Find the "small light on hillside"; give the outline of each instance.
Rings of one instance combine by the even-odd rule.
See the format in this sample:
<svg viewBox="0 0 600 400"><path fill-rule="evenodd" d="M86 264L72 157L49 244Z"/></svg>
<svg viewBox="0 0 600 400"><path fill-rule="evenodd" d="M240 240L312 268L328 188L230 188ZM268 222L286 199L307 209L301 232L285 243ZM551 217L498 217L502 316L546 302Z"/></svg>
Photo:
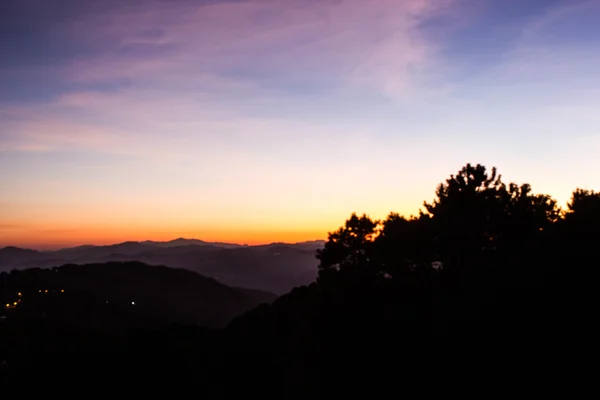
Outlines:
<svg viewBox="0 0 600 400"><path fill-rule="evenodd" d="M48 290L46 288L45 293L48 293Z"/></svg>
<svg viewBox="0 0 600 400"><path fill-rule="evenodd" d="M22 294L20 291L18 294L19 297L23 295Z"/></svg>
<svg viewBox="0 0 600 400"><path fill-rule="evenodd" d="M64 293L65 292L64 289L61 289L61 293Z"/></svg>
<svg viewBox="0 0 600 400"><path fill-rule="evenodd" d="M133 301L130 303L133 305L135 305L135 302Z"/></svg>
<svg viewBox="0 0 600 400"><path fill-rule="evenodd" d="M38 293L41 293L42 291L43 290L38 290Z"/></svg>
<svg viewBox="0 0 600 400"><path fill-rule="evenodd" d="M16 302L14 302L13 305L15 306L19 303Z"/></svg>

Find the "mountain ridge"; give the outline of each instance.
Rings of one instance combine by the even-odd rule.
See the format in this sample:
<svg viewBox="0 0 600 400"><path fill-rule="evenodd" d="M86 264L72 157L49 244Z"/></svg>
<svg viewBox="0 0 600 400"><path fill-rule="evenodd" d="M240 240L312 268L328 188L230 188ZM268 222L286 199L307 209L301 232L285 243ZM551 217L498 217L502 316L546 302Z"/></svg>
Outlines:
<svg viewBox="0 0 600 400"><path fill-rule="evenodd" d="M296 242L273 242L253 245L225 242L218 242L206 241L195 238L186 238L180 237L175 239L165 241L145 240L136 241L130 240L115 243L95 245L91 244L76 245L69 247L63 247L55 249L39 249L32 247L27 247L11 245L0 247L0 250L9 249L31 250L42 253L52 253L67 250L84 250L92 248L139 244L164 247L177 247L194 245L201 246L215 246L236 248L247 247L263 247L277 245L311 245L320 246L324 245L326 241L321 239L311 240Z"/></svg>
<svg viewBox="0 0 600 400"><path fill-rule="evenodd" d="M178 238L167 242L139 241L129 241L107 245L84 245L50 251L42 251L8 246L0 249L0 271L31 268L48 268L72 263L77 264L138 261L151 265L165 265L170 267L187 269L217 280L225 285L265 291L280 294L286 293L294 287L311 283L316 277L317 271L315 253L318 248L322 248L324 241L312 241L293 243L276 242L270 244L247 246L235 244L215 242L207 242L197 239Z"/></svg>

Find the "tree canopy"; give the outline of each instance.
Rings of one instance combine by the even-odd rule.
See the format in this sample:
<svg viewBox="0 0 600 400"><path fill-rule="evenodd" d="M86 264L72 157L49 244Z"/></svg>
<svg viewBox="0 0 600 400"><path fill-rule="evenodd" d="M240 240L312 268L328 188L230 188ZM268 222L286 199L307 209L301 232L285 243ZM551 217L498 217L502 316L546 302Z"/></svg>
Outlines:
<svg viewBox="0 0 600 400"><path fill-rule="evenodd" d="M383 221L372 220L366 214L359 217L354 213L337 231L330 233L329 238L323 249L318 252L320 275L324 276L333 271L368 271L388 278L402 276L418 268L435 268L447 272L454 272L479 266L505 257L528 246L538 244L556 226L566 220L576 225L580 214L593 214L598 194L578 189L574 192L567 214L562 211L550 195L534 193L529 184L504 183L494 167L489 173L485 166L468 164L438 186L433 202L424 202L424 209L419 212L419 216L405 217L393 212Z"/></svg>

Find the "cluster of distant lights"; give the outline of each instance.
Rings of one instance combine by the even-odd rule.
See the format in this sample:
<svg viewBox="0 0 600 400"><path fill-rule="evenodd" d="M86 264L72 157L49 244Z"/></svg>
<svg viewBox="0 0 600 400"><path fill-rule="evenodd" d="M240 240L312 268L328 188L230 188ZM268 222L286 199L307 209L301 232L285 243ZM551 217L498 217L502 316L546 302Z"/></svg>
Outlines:
<svg viewBox="0 0 600 400"><path fill-rule="evenodd" d="M6 302L5 307L10 309L15 307L22 302L22 300L23 294L20 292L17 293L18 299L18 300L12 303L7 303ZM38 293L49 293L49 290L47 289L43 289L45 290L40 289L39 291L38 289ZM60 289L59 293L64 293L65 291L64 289ZM54 290L52 290L52 292L57 292Z"/></svg>
<svg viewBox="0 0 600 400"><path fill-rule="evenodd" d="M18 292L17 297L18 295L19 299L11 304L12 303L6 303L6 308L15 308L20 302L21 304L22 298L22 293L20 292Z"/></svg>
<svg viewBox="0 0 600 400"><path fill-rule="evenodd" d="M38 290L38 293L47 293L50 291L47 289L43 290ZM61 289L60 292L63 293L66 291L63 289ZM55 292L55 290L52 290L52 292Z"/></svg>
<svg viewBox="0 0 600 400"><path fill-rule="evenodd" d="M7 308L15 308L22 300L22 296L23 296L21 292L18 292L17 297L18 295L19 299L11 304L12 303L6 303L5 306ZM50 290L46 289L41 289L37 292L40 293L44 294L51 293L55 293L56 291L57 290L53 290L50 292ZM59 293L64 293L65 291L64 289L60 289ZM131 305L136 305L135 301L131 301ZM107 299L106 304L110 303Z"/></svg>

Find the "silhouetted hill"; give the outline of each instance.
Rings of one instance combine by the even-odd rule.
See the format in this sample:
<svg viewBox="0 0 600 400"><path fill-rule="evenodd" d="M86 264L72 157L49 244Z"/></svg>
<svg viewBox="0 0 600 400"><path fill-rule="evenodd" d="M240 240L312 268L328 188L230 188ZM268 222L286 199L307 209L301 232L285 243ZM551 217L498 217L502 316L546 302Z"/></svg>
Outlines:
<svg viewBox="0 0 600 400"><path fill-rule="evenodd" d="M234 317L259 304L272 301L276 296L270 293L247 289L234 289L188 270L148 265L138 262L77 265L70 264L50 269L29 269L11 272L4 280L4 300L10 304L14 301L20 302L11 312L15 314L37 315L42 313L75 321L84 325L97 327L102 321L109 320L112 325L134 326L142 321L146 324L154 325L176 322L211 327L221 327Z"/></svg>
<svg viewBox="0 0 600 400"><path fill-rule="evenodd" d="M34 261L44 258L44 255L37 251L29 249L24 249L11 246L0 249L0 267L11 264L18 263Z"/></svg>
<svg viewBox="0 0 600 400"><path fill-rule="evenodd" d="M56 265L57 262L60 262L60 257L56 257L52 254L46 254L35 250L18 248L9 246L0 249L0 271L8 271L14 268L23 268L29 266L47 266Z"/></svg>
<svg viewBox="0 0 600 400"><path fill-rule="evenodd" d="M294 287L304 285L313 281L316 277L315 255L314 251L305 250L291 246L267 246L254 248L223 249L218 251L190 253L171 262L175 266L191 269L204 275L213 277L221 282L231 286L240 286L265 290L280 294L286 293Z"/></svg>
<svg viewBox="0 0 600 400"><path fill-rule="evenodd" d="M144 241L140 243L147 244L155 246L167 248L171 247L194 246L207 246L227 248L231 248L242 247L241 245L229 243L215 242L208 242L196 239L180 238L165 242L155 241Z"/></svg>
<svg viewBox="0 0 600 400"><path fill-rule="evenodd" d="M68 260L76 261L79 258L86 258L90 259L108 256L106 255L116 254L133 255L154 249L154 246L137 242L125 242L117 244L104 246L88 246L62 249L54 252L49 252L49 254Z"/></svg>
<svg viewBox="0 0 600 400"><path fill-rule="evenodd" d="M315 251L323 245L323 241L306 242L293 244L278 243L256 246L244 246L233 244L206 242L194 239L178 239L168 242L128 242L104 246L92 246L88 245L54 251L40 252L9 247L0 250L0 270L6 270L38 267L46 268L69 263L93 263L138 261L151 264L188 269L213 278L226 285L243 287L281 294L286 293L294 287L308 284L316 278L316 266Z"/></svg>

